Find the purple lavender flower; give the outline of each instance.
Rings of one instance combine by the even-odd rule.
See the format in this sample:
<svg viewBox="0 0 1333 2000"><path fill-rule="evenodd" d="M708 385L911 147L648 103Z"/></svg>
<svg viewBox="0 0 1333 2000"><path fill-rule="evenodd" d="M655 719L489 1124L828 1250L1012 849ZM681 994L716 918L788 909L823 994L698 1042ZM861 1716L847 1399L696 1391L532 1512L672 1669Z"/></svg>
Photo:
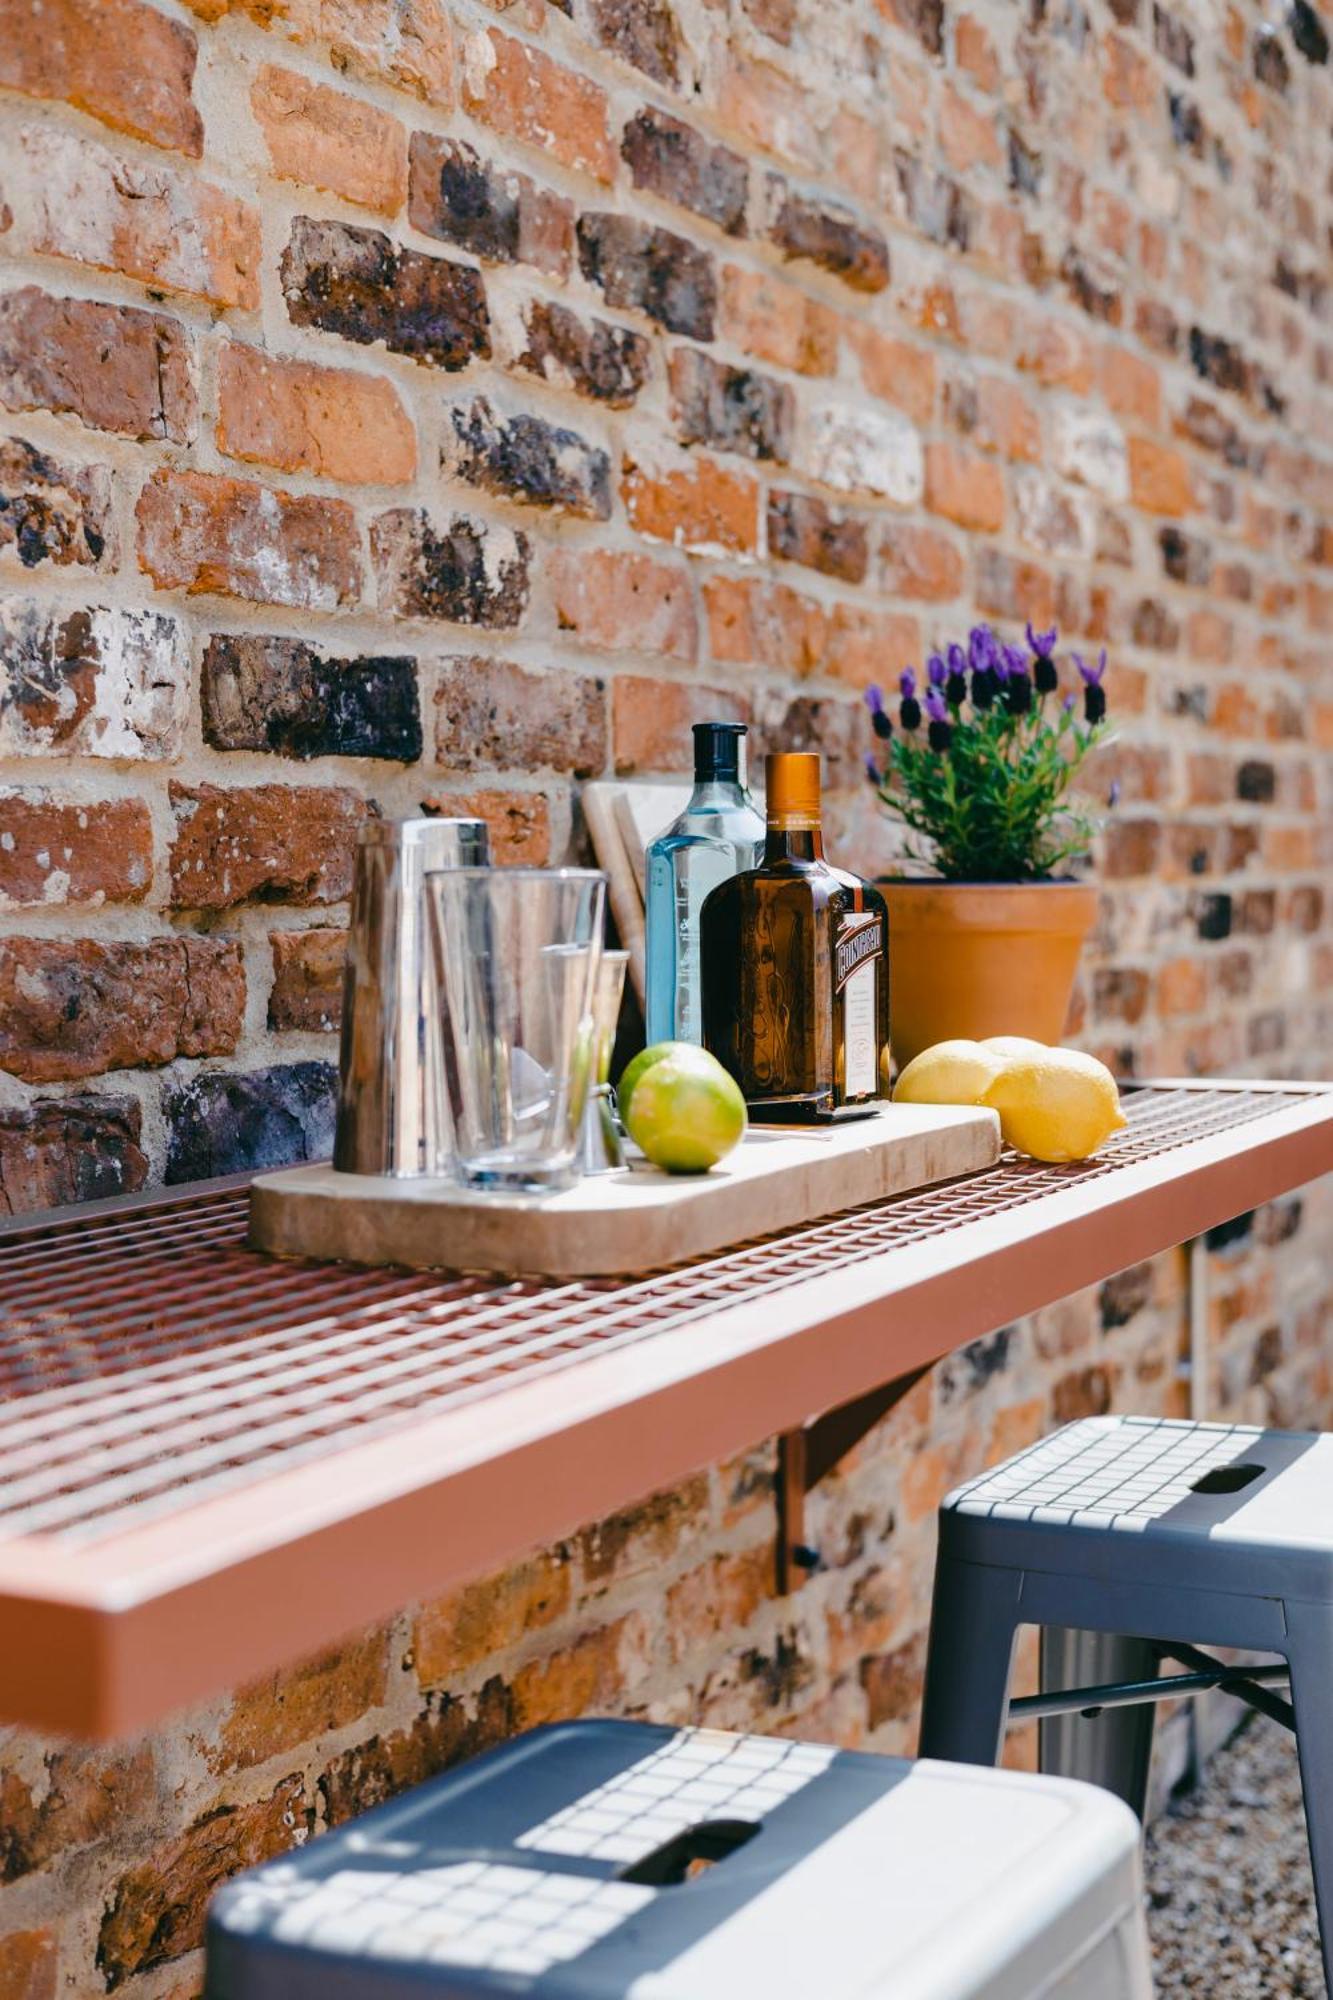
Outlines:
<svg viewBox="0 0 1333 2000"><path fill-rule="evenodd" d="M945 721L949 718L946 700L938 686L933 685L926 690L924 705L927 716L933 721Z"/></svg>
<svg viewBox="0 0 1333 2000"><path fill-rule="evenodd" d="M962 647L955 642L950 644L947 650L948 673L945 685L947 698L952 707L959 707L967 696L967 656Z"/></svg>
<svg viewBox="0 0 1333 2000"><path fill-rule="evenodd" d="M1075 692L1071 691L1066 694L1061 703L1062 712L1067 715L1073 710L1077 698Z"/></svg>
<svg viewBox="0 0 1333 2000"><path fill-rule="evenodd" d="M882 785L883 777L872 753L866 752L864 759L865 774L869 783L877 789Z"/></svg>
<svg viewBox="0 0 1333 2000"><path fill-rule="evenodd" d="M872 716L882 711L884 707L884 697L882 685L873 683L865 689L864 700Z"/></svg>
<svg viewBox="0 0 1333 2000"><path fill-rule="evenodd" d="M1002 654L1006 675L1011 678L1015 676L1026 676L1028 669L1028 658L1022 647L1007 645L1002 648Z"/></svg>
<svg viewBox="0 0 1333 2000"><path fill-rule="evenodd" d="M1120 801L1122 790L1121 781L1117 778L1112 783L1108 792L1107 803L1108 809L1114 810Z"/></svg>
<svg viewBox="0 0 1333 2000"><path fill-rule="evenodd" d="M993 630L987 625L974 626L969 635L969 660L973 672L996 671L998 667L1000 649Z"/></svg>
<svg viewBox="0 0 1333 2000"><path fill-rule="evenodd" d="M928 740L930 748L937 752L944 752L950 747L953 732L946 700L938 687L932 687L927 690L925 701L926 712L929 719Z"/></svg>
<svg viewBox="0 0 1333 2000"><path fill-rule="evenodd" d="M929 683L932 687L938 688L943 686L947 677L947 668L944 660L938 651L931 654L927 663L927 675Z"/></svg>
<svg viewBox="0 0 1333 2000"><path fill-rule="evenodd" d="M1085 686L1100 686L1107 667L1108 658L1106 649L1102 648L1096 666L1089 666L1081 654L1076 651L1071 654L1077 670Z"/></svg>
<svg viewBox="0 0 1333 2000"><path fill-rule="evenodd" d="M1096 667L1090 667L1078 652L1074 652L1072 656L1084 686L1084 713L1086 721L1094 726L1104 719L1107 708L1106 694L1102 682L1107 666L1107 651L1102 647Z"/></svg>
<svg viewBox="0 0 1333 2000"><path fill-rule="evenodd" d="M899 691L903 699L911 699L915 697L916 691L916 676L913 669L908 668L903 670L899 677Z"/></svg>
<svg viewBox="0 0 1333 2000"><path fill-rule="evenodd" d="M1045 632L1039 633L1034 630L1032 623L1028 621L1026 625L1026 640L1035 659L1049 659L1053 657L1058 638L1058 627L1053 627Z"/></svg>
<svg viewBox="0 0 1333 2000"><path fill-rule="evenodd" d="M914 693L904 695L899 707L899 717L902 728L910 732L919 728L922 718L922 707Z"/></svg>

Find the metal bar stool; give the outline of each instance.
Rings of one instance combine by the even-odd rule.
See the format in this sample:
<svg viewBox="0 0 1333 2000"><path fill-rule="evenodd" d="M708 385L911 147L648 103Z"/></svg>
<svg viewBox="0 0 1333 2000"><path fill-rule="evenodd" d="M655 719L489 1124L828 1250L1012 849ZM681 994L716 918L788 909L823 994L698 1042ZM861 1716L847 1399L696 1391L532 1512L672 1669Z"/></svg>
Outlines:
<svg viewBox="0 0 1333 2000"><path fill-rule="evenodd" d="M226 1886L214 1900L207 1933L206 2000L396 2000L397 1996L541 1995L546 2000L726 2000L757 1993L793 2000L1152 2000L1135 1819L1107 1793L1063 1780L894 1760L776 1739L618 1722L583 1722L535 1731Z"/></svg>
<svg viewBox="0 0 1333 2000"><path fill-rule="evenodd" d="M1333 1982L1333 1437L1222 1425L1107 1416L1075 1423L958 1488L943 1501L921 1735L921 1755L994 1765L1008 1720L1043 1718L1042 1765L1095 1777L1144 1814L1155 1702L1220 1686L1296 1733L1327 1983ZM1014 1640L1020 1624L1042 1627L1043 1694L1011 1702L1008 1694ZM1274 1665L1229 1667L1199 1648L1210 1645L1280 1655ZM1097 1685L1070 1687L1070 1665L1081 1657L1100 1668ZM1187 1670L1158 1678L1163 1661ZM1272 1685L1290 1681L1290 1703Z"/></svg>

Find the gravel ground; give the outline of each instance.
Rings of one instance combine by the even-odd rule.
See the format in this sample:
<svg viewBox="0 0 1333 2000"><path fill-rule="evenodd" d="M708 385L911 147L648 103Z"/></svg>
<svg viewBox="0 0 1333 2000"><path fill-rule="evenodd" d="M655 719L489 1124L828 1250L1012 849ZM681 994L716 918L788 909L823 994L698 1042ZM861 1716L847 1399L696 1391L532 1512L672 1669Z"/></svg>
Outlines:
<svg viewBox="0 0 1333 2000"><path fill-rule="evenodd" d="M1256 1717L1210 1764L1202 1787L1177 1799L1155 1825L1147 1842L1148 1905L1158 2000L1198 1994L1212 2000L1326 2000L1322 1972L1294 1739L1272 1722Z"/></svg>

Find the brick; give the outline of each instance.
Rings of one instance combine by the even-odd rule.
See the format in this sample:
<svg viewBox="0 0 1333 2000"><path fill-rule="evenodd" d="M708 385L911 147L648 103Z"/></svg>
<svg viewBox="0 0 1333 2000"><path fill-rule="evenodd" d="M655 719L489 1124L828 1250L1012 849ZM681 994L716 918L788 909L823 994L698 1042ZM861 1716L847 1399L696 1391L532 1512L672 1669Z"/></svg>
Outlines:
<svg viewBox="0 0 1333 2000"><path fill-rule="evenodd" d="M756 359L784 367L806 376L825 376L836 373L839 341L839 320L830 308L776 277L727 264L722 273L721 326L722 336Z"/></svg>
<svg viewBox="0 0 1333 2000"><path fill-rule="evenodd" d="M511 1689L497 1676L492 1676L477 1695L466 1700L449 1695L432 1696L406 1728L376 1734L335 1758L317 1779L327 1826L337 1826L451 1766L471 1758L511 1737L516 1727Z"/></svg>
<svg viewBox="0 0 1333 2000"><path fill-rule="evenodd" d="M612 728L616 772L627 775L637 771L680 771L689 765L691 724L703 714L718 719L748 720L748 706L732 692L722 688L620 675L612 681Z"/></svg>
<svg viewBox="0 0 1333 2000"><path fill-rule="evenodd" d="M775 154L808 172L817 172L822 164L823 148L811 101L795 77L772 63L749 57L733 46L722 75L717 108L722 124L734 128L751 146Z"/></svg>
<svg viewBox="0 0 1333 2000"><path fill-rule="evenodd" d="M166 1182L169 1186L224 1175L328 1158L332 1151L337 1085L337 1064L306 1061L235 1074L205 1073L165 1089L163 1107L167 1131Z"/></svg>
<svg viewBox="0 0 1333 2000"><path fill-rule="evenodd" d="M147 806L137 798L86 804L41 788L0 788L0 910L36 906L98 906L108 903L135 903L143 901L151 882L153 863L152 821Z"/></svg>
<svg viewBox="0 0 1333 2000"><path fill-rule="evenodd" d="M274 973L268 999L267 1026L273 1032L337 1032L341 1023L347 932L337 928L317 927L309 930L269 932Z"/></svg>
<svg viewBox="0 0 1333 2000"><path fill-rule="evenodd" d="M531 771L550 769L585 778L599 774L605 766L608 748L605 682L564 669L542 673L510 662L483 657L459 657L446 661L435 694L435 755L438 765L456 771L483 769Z"/></svg>
<svg viewBox="0 0 1333 2000"><path fill-rule="evenodd" d="M954 52L958 67L969 74L982 90L989 95L997 94L1002 78L1001 68L992 37L982 22L974 16L963 14L954 19Z"/></svg>
<svg viewBox="0 0 1333 2000"><path fill-rule="evenodd" d="M770 176L766 192L768 215L766 234L789 260L806 260L834 274L856 290L873 294L883 290L890 280L888 245L881 231L862 222L849 207L828 198L803 195L777 176Z"/></svg>
<svg viewBox="0 0 1333 2000"><path fill-rule="evenodd" d="M243 1023L246 985L239 947L233 940L196 938L154 940L146 943L13 937L0 941L0 1068L30 1083L74 1081L115 1069L162 1065L183 1057L227 1055L235 1050Z"/></svg>
<svg viewBox="0 0 1333 2000"><path fill-rule="evenodd" d="M863 405L838 403L817 405L807 410L802 433L791 460L803 474L843 492L859 492L880 496L902 506L915 506L923 496L925 464L920 436L914 425L899 413L867 410Z"/></svg>
<svg viewBox="0 0 1333 2000"><path fill-rule="evenodd" d="M673 461L642 466L626 453L620 489L630 523L640 534L699 552L752 553L757 549L759 528L759 487L752 477L696 452L683 465Z"/></svg>
<svg viewBox="0 0 1333 2000"><path fill-rule="evenodd" d="M571 1603L571 1575L567 1549L559 1548L533 1556L499 1574L467 1585L422 1607L414 1621L413 1640L418 1678L424 1687L445 1685L561 1617Z"/></svg>
<svg viewBox="0 0 1333 2000"><path fill-rule="evenodd" d="M677 348L670 355L668 374L678 435L684 443L703 443L761 460L785 460L789 453L795 417L795 399L791 388L751 369L728 366L697 349Z"/></svg>
<svg viewBox="0 0 1333 2000"><path fill-rule="evenodd" d="M877 0L882 12L906 32L915 36L930 55L939 57L944 51L945 8L942 0Z"/></svg>
<svg viewBox="0 0 1333 2000"><path fill-rule="evenodd" d="M392 352L453 372L490 353L489 317L482 277L474 268L400 248L381 232L298 216L281 261L281 279L289 318L298 326L315 327L362 345L382 343Z"/></svg>
<svg viewBox="0 0 1333 2000"><path fill-rule="evenodd" d="M252 310L259 305L260 222L257 209L211 184L148 161L124 159L75 133L44 127L23 131L19 143L28 174L32 207L32 248L208 300L222 306Z"/></svg>
<svg viewBox="0 0 1333 2000"><path fill-rule="evenodd" d="M1100 391L1108 406L1119 415L1136 421L1151 429L1159 429L1161 422L1161 377L1157 365L1126 348L1108 347L1102 351L1100 363Z"/></svg>
<svg viewBox="0 0 1333 2000"><path fill-rule="evenodd" d="M959 431L980 448L1019 462L1036 463L1042 458L1042 435L1040 415L1029 397L1011 383L995 376L984 376L976 380L951 384L948 397L948 411Z"/></svg>
<svg viewBox="0 0 1333 2000"><path fill-rule="evenodd" d="M189 443L194 435L197 405L192 339L181 323L159 312L54 296L33 285L0 296L0 403L13 410L43 409L76 416L89 426L139 439Z"/></svg>
<svg viewBox="0 0 1333 2000"><path fill-rule="evenodd" d="M865 523L818 498L797 492L772 490L767 501L767 536L770 555L855 584L864 580L868 565L868 537Z"/></svg>
<svg viewBox="0 0 1333 2000"><path fill-rule="evenodd" d="M453 61L449 17L443 0L232 0L233 7L252 16L263 27L277 19L297 43L326 43L336 68L401 86L445 111L453 102ZM203 0L206 6L218 5L220 0Z"/></svg>
<svg viewBox="0 0 1333 2000"><path fill-rule="evenodd" d="M286 472L304 471L346 484L395 484L410 481L416 472L416 441L412 424L394 386L384 378L282 358L234 341L223 344L218 357L218 411L215 436L219 450L230 457L271 466Z"/></svg>
<svg viewBox="0 0 1333 2000"><path fill-rule="evenodd" d="M1024 468L1014 477L1013 490L1019 534L1024 542L1048 554L1089 558L1096 549L1096 518L1088 496L1065 487L1036 468Z"/></svg>
<svg viewBox="0 0 1333 2000"><path fill-rule="evenodd" d="M1129 498L1129 464L1125 438L1119 426L1096 410L1066 404L1057 409L1053 437L1053 460L1056 470L1091 487L1112 501L1123 502Z"/></svg>
<svg viewBox="0 0 1333 2000"><path fill-rule="evenodd" d="M715 1556L677 1581L665 1593L665 1623L671 1657L679 1664L687 1659L694 1648L724 1634L728 1637L750 1625L762 1605L776 1595L774 1551L768 1546Z"/></svg>
<svg viewBox="0 0 1333 2000"><path fill-rule="evenodd" d="M0 2000L56 2000L59 1958L56 1936L50 1929L11 1931L0 1943Z"/></svg>
<svg viewBox="0 0 1333 2000"><path fill-rule="evenodd" d="M152 1747L142 1742L119 1749L48 1745L39 1761L24 1756L8 1757L0 1788L0 1881L12 1883L47 1869L61 1857L99 1846L113 1830L140 1829L155 1792ZM117 1129L132 1127L137 1137L138 1115L126 1118L126 1099L76 1097L35 1102L29 1113L0 1114L0 1128L7 1136L27 1131L43 1151L30 1162L39 1172L57 1158L46 1146L64 1134L72 1147L84 1147L100 1133L108 1142L107 1166L114 1168ZM107 1117L99 1121L92 1113L98 1104L106 1106ZM18 1165L16 1154L8 1153L5 1166ZM31 1201L26 1207L47 1206L46 1201ZM32 1779L23 1773L36 1762Z"/></svg>
<svg viewBox="0 0 1333 2000"><path fill-rule="evenodd" d="M245 633L211 637L204 650L201 690L204 741L215 750L273 752L304 759L320 756L370 757L412 763L422 756L422 734L415 659L409 656L369 655L330 658L300 639Z"/></svg>
<svg viewBox="0 0 1333 2000"><path fill-rule="evenodd" d="M349 202L386 215L398 213L407 194L407 137L401 121L377 106L276 65L262 65L250 90L250 108L264 139L270 165L277 177L337 194Z"/></svg>
<svg viewBox="0 0 1333 2000"><path fill-rule="evenodd" d="M80 465L54 459L29 442L18 437L0 440L0 551L13 547L23 568L34 568L47 561L57 566L113 567L117 554L111 515L112 486L109 467Z"/></svg>
<svg viewBox="0 0 1333 2000"><path fill-rule="evenodd" d="M650 106L640 111L624 128L620 150L635 186L696 213L731 236L745 236L749 181L748 167L744 158L727 147L710 143L693 126Z"/></svg>
<svg viewBox="0 0 1333 2000"><path fill-rule="evenodd" d="M1193 510L1193 490L1188 465L1180 453L1144 437L1132 437L1128 443L1131 499L1136 506L1151 514L1180 517Z"/></svg>
<svg viewBox="0 0 1333 2000"><path fill-rule="evenodd" d="M1035 562L1018 559L994 547L977 549L974 564L977 607L988 615L1022 623L1029 619L1040 629L1052 622L1055 611L1055 591L1050 573Z"/></svg>
<svg viewBox="0 0 1333 2000"><path fill-rule="evenodd" d="M587 213L580 217L577 227L580 267L584 277L599 287L609 305L641 311L673 332L705 341L713 339L717 302L716 272L709 254L670 231L627 216L609 213Z"/></svg>
<svg viewBox="0 0 1333 2000"><path fill-rule="evenodd" d="M515 1720L524 1730L620 1704L625 1698L627 1674L633 1675L628 1655L637 1640L641 1646L647 1637L642 1614L633 1614L607 1627L580 1633L569 1646L531 1662L515 1675L512 1686Z"/></svg>
<svg viewBox="0 0 1333 2000"><path fill-rule="evenodd" d="M830 633L826 607L783 584L774 584L758 578L713 576L703 585L703 599L708 623L710 652L714 663L757 664L786 675L805 676L823 670Z"/></svg>
<svg viewBox="0 0 1333 2000"><path fill-rule="evenodd" d="M433 793L421 802L428 811L448 817L480 818L489 830L492 859L495 865L545 867L551 861L551 833L549 803L543 795L488 788L463 792Z"/></svg>
<svg viewBox="0 0 1333 2000"><path fill-rule="evenodd" d="M862 382L870 395L892 404L919 425L929 425L934 412L936 397L936 358L927 350L881 333L879 329L856 322L847 324L847 337L858 361Z"/></svg>
<svg viewBox="0 0 1333 2000"><path fill-rule="evenodd" d="M698 656L697 620L690 576L685 570L644 555L605 550L555 551L546 566L559 631L571 633L581 645L596 650L637 652L690 663Z"/></svg>
<svg viewBox="0 0 1333 2000"><path fill-rule="evenodd" d="M178 620L160 612L94 607L61 615L32 600L0 597L0 753L18 756L56 754L128 759L173 758L181 749L189 692L189 640Z"/></svg>
<svg viewBox="0 0 1333 2000"><path fill-rule="evenodd" d="M378 1629L238 1689L231 1699L215 1743L206 1754L209 1766L215 1773L244 1771L334 1730L348 1727L384 1702L387 1689L388 1651L386 1632Z"/></svg>
<svg viewBox="0 0 1333 2000"><path fill-rule="evenodd" d="M892 673L917 660L922 646L919 622L913 617L854 604L837 604L831 622L828 648L823 669L826 674L860 690L878 676Z"/></svg>
<svg viewBox="0 0 1333 2000"><path fill-rule="evenodd" d="M555 386L619 409L633 404L651 375L651 344L641 334L599 319L585 320L556 300L532 299L523 304L517 326L503 325L513 364Z"/></svg>
<svg viewBox="0 0 1333 2000"><path fill-rule="evenodd" d="M350 895L354 847L367 805L358 795L344 788L291 787L277 784L231 789L205 784L192 787L172 781L170 796L176 828L170 855L171 908L197 910L230 908L251 899L307 906L340 902Z"/></svg>
<svg viewBox="0 0 1333 2000"><path fill-rule="evenodd" d="M411 139L410 219L415 228L490 261L528 263L560 278L568 275L573 253L574 211L570 203L518 173L487 161L467 142L418 132Z"/></svg>
<svg viewBox="0 0 1333 2000"><path fill-rule="evenodd" d="M555 158L562 164L608 184L615 176L615 149L609 132L606 93L594 82L561 65L537 48L490 28L468 36L463 51L463 99L469 111L493 129Z"/></svg>
<svg viewBox="0 0 1333 2000"><path fill-rule="evenodd" d="M148 1159L139 1146L142 1112L136 1099L99 1095L39 1099L27 1107L0 1108L0 1213L25 1214L88 1200L100 1200L142 1189L148 1177ZM3 1872L8 1879L40 1861L14 1861L14 1817L6 1799L6 1834ZM67 1825L60 1823L47 1848L48 1855L75 1841L67 1838ZM131 1807L130 1793L122 1786L119 1804L119 1823L123 1825ZM57 1795L57 1806L64 1806L64 1792ZM49 1821L51 1801L49 1794L45 1816ZM108 1830L116 1813L106 1820Z"/></svg>
<svg viewBox="0 0 1333 2000"><path fill-rule="evenodd" d="M962 595L966 568L964 556L958 544L936 530L892 523L885 531L880 544L881 575L885 589L893 596L933 602L948 602Z"/></svg>
<svg viewBox="0 0 1333 2000"><path fill-rule="evenodd" d="M313 1814L305 1803L303 1782L297 1775L283 1778L268 1796L244 1805L223 1798L208 1807L181 1833L116 1879L100 1924L95 1962L110 1988L130 1977L175 1960L202 1945L207 1904L214 1889L237 1868L253 1866L295 1845L312 1826Z"/></svg>
<svg viewBox="0 0 1333 2000"><path fill-rule="evenodd" d="M359 599L362 576L355 516L346 502L321 496L294 495L233 478L202 473L160 471L145 485L137 506L139 566L162 588L235 596L255 602L330 612Z"/></svg>
<svg viewBox="0 0 1333 2000"><path fill-rule="evenodd" d="M203 124L192 97L197 38L190 29L140 0L102 0L91 10L79 0L44 0L39 8L27 0L0 0L0 84L35 97L63 100L121 132L198 158L203 152Z"/></svg>
<svg viewBox="0 0 1333 2000"><path fill-rule="evenodd" d="M455 405L449 412L441 454L441 468L446 474L516 502L595 520L607 520L611 511L611 461L606 451L590 444L576 432L532 414L519 413L507 418L496 415L487 399L478 397L467 405Z"/></svg>
<svg viewBox="0 0 1333 2000"><path fill-rule="evenodd" d="M676 85L681 73L682 35L672 7L667 0L592 0L591 13L598 39L603 47L663 85Z"/></svg>
<svg viewBox="0 0 1333 2000"><path fill-rule="evenodd" d="M931 441L925 452L925 504L930 511L953 521L958 525L977 533L997 533L1003 526L1005 514L1004 480L999 468L988 460L961 452L944 441Z"/></svg>
<svg viewBox="0 0 1333 2000"><path fill-rule="evenodd" d="M1004 156L993 110L980 110L958 89L946 84L939 112L940 141L944 160L954 173L967 174L978 169L997 173L1003 164Z"/></svg>
<svg viewBox="0 0 1333 2000"><path fill-rule="evenodd" d="M922 236L944 248L965 252L971 248L977 227L976 207L972 199L952 178L931 168L923 159L900 148L895 148L893 157L902 208L910 222Z"/></svg>
<svg viewBox="0 0 1333 2000"><path fill-rule="evenodd" d="M380 608L400 617L442 620L494 629L510 629L520 623L528 602L531 544L522 532L459 514L451 515L443 528L437 528L423 509L400 508L378 516L371 524L371 547Z"/></svg>

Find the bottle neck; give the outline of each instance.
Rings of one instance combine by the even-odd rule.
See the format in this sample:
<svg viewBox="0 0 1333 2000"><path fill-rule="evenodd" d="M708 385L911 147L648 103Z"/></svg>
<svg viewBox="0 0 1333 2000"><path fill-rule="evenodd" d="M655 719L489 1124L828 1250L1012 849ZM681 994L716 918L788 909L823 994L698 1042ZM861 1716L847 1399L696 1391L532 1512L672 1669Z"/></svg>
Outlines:
<svg viewBox="0 0 1333 2000"><path fill-rule="evenodd" d="M766 829L765 864L784 863L800 865L822 862L824 858L822 828L819 821L793 815L769 818Z"/></svg>
<svg viewBox="0 0 1333 2000"><path fill-rule="evenodd" d="M696 774L689 809L694 809L744 804L748 798L739 777L700 776Z"/></svg>

